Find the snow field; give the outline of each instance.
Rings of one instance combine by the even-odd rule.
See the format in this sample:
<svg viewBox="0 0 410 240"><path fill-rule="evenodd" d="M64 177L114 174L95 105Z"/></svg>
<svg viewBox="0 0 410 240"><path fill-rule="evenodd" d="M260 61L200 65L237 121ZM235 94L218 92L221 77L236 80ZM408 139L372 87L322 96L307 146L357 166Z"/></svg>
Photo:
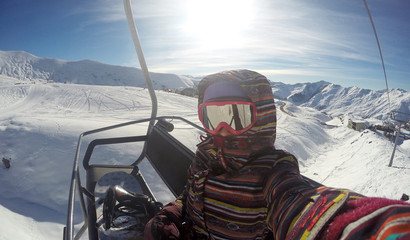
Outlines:
<svg viewBox="0 0 410 240"><path fill-rule="evenodd" d="M147 118L151 115L151 103L146 89L136 87L102 86L53 83L43 83L16 85L17 80L0 77L0 157L11 158L11 169L0 166L0 216L0 239L61 239L66 217L69 184L78 137L82 132L138 119ZM410 141L406 140L397 147L393 167L387 167L394 146L380 134L367 130L360 132L349 130L334 111L330 117L312 108L300 107L285 101L277 101L277 110L278 118L276 147L293 153L299 160L301 172L308 177L329 186L348 188L366 195L399 199L403 193L410 194ZM174 115L184 117L199 124L197 117L197 99L157 90L158 106L158 115ZM97 147L91 162L106 162L112 164L128 164L135 161L142 146L141 144L125 144L116 146ZM144 161L140 165L141 171L160 201L168 202L174 199L155 174L148 162ZM85 137L81 149L81 160L88 143L95 138L138 135L146 134L146 125L141 126L131 126L100 134ZM173 121L175 128L172 134L194 151L199 140L200 132L184 124ZM76 209L76 225L81 223L81 212ZM282 112L279 105L286 102L284 108L289 114Z"/></svg>

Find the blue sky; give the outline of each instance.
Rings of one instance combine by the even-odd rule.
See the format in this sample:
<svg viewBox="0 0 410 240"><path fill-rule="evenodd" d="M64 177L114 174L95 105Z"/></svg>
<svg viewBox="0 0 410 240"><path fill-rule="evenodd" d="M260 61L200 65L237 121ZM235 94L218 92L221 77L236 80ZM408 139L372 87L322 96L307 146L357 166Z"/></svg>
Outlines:
<svg viewBox="0 0 410 240"><path fill-rule="evenodd" d="M378 90L386 88L379 52L370 22L363 1L294 0L133 0L133 10L147 64L150 71L201 76L223 70L242 68L252 69L266 75L270 80L288 83L315 82L323 80L347 87L354 86ZM139 67L138 61L126 21L122 0L5 0L0 2L0 50L23 50L39 57L56 58L66 60L78 60L89 59L108 64ZM410 0L367 0L376 28L385 63L389 88L402 88L410 92Z"/></svg>

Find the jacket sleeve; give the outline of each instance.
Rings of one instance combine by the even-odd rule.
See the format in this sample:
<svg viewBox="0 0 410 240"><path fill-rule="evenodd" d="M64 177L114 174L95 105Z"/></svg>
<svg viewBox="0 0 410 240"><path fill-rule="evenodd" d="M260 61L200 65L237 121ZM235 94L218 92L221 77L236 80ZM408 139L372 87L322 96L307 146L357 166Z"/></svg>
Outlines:
<svg viewBox="0 0 410 240"><path fill-rule="evenodd" d="M304 207L310 202L310 198L315 192L315 187L305 181L300 174L297 160L294 156L284 151L277 150L272 157L274 159L272 169L265 183L265 189L264 193L268 208L267 223L273 234L275 239L285 239L289 229L294 225L294 220L297 219Z"/></svg>
<svg viewBox="0 0 410 240"><path fill-rule="evenodd" d="M402 201L398 201L381 198L369 198L345 189L337 189L324 186L319 186L306 180L300 174L296 158L290 154L283 152L278 155L267 182L267 187L266 195L268 203L268 225L271 229L276 239L338 239L342 236L346 239L365 239L375 236L381 236L384 240L387 235L393 239L400 237L409 237L410 227L410 205Z"/></svg>
<svg viewBox="0 0 410 240"><path fill-rule="evenodd" d="M277 151L274 157L275 159L271 173L266 184L266 195L268 210L267 222L269 227L272 231L275 239L316 239L320 234L322 229L326 227L348 199L357 195L352 194L347 190L329 188L305 179L299 172L298 163L294 156L284 151Z"/></svg>
<svg viewBox="0 0 410 240"><path fill-rule="evenodd" d="M348 240L355 239L410 239L410 204L403 201L380 198L363 197L361 198L348 201L340 212L327 227L323 234L323 239L340 239L340 238Z"/></svg>

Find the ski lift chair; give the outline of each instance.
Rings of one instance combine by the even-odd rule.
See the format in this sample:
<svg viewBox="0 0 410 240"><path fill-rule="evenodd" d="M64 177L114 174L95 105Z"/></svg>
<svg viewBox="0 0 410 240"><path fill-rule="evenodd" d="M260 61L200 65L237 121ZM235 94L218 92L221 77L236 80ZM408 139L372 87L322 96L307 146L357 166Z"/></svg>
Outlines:
<svg viewBox="0 0 410 240"><path fill-rule="evenodd" d="M114 138L96 139L90 142L84 155L83 164L86 174L86 187L82 187L78 169L78 154L82 136L91 134L129 125L150 121L151 119L140 120L117 125L87 132L80 135L77 151L77 156L74 165L72 181L72 188L70 192L69 206L72 206L67 222L71 222L64 229L64 239L79 239L88 227L89 240L98 239L98 228L97 223L102 217L96 211L96 184L103 178L108 175L122 173L129 177L133 177L139 185L139 193L155 200L155 197L148 186L138 167L139 160L146 158L156 171L173 194L177 196L182 193L187 177L187 171L195 154L170 134L173 129L173 125L165 120L165 118L179 119L201 130L204 130L195 124L185 119L178 117L159 117L157 122L148 135ZM145 142L143 153L135 163L128 165L90 164L90 159L95 147L101 145L115 144L135 142ZM84 220L84 224L74 237L73 235L74 217L74 201L75 195L73 186L78 188L78 193ZM85 197L87 204L85 204Z"/></svg>

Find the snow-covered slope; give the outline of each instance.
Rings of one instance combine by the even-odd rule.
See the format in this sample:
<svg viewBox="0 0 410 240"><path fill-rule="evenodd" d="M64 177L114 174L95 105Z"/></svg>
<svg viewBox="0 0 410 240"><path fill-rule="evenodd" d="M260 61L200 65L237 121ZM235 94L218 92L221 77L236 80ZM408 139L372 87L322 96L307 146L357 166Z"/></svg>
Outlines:
<svg viewBox="0 0 410 240"><path fill-rule="evenodd" d="M7 169L0 163L0 214L2 218L0 226L1 239L61 239L66 217L69 184L78 135L85 131L142 118L148 118L151 113L151 105L148 90L136 87L83 85L54 83L18 84L20 80L0 77L0 158L11 159L11 168ZM196 108L196 98L184 98L180 95L157 91L159 110L162 114L182 116L198 123L194 109ZM92 161L104 160L112 164L118 163L129 164L135 161L142 146L138 144L98 149ZM173 199L162 183L157 183L158 178L147 163L143 162L140 169L148 172L145 176L154 191L162 193L158 198L165 202ZM146 125L130 127L92 137L142 135L146 133ZM187 132L185 144L193 148L198 141ZM93 139L85 138L83 148ZM82 216L79 211L75 216Z"/></svg>
<svg viewBox="0 0 410 240"><path fill-rule="evenodd" d="M0 231L0 239L61 239L63 228L65 224L69 186L73 161L79 134L85 131L142 118L149 118L151 109L148 91L142 88L129 86L104 86L56 83L16 84L22 81L8 77L0 76L0 156L11 160L11 168L0 167L0 214L1 218ZM276 147L294 153L299 160L301 172L311 178L329 186L349 188L370 196L378 196L399 199L403 193L410 194L410 140L400 141L396 151L393 167L387 167L394 145L379 133L370 131L359 132L351 130L338 118L333 118L313 108L300 106L289 101L277 101L278 109L278 126ZM156 91L159 104L158 115L179 115L197 123L197 99L161 91ZM121 163L126 164L135 161L142 146L137 144L98 148L91 161L115 164ZM147 162L143 161L140 167L147 181L160 200L166 202L173 199ZM191 127L175 123L174 135L193 150L199 141L199 132ZM88 142L95 138L145 134L146 126L133 126L95 136L85 138L82 146L83 152ZM342 114L344 110L335 111L335 115ZM75 216L82 216L78 208ZM280 110L282 105L286 113Z"/></svg>
<svg viewBox="0 0 410 240"><path fill-rule="evenodd" d="M25 81L32 81L36 80L51 81L65 83L72 83L98 85L119 86L129 86L146 87L145 80L142 71L137 68L109 65L90 60L74 61L68 61L56 59L40 58L25 52L19 51L0 51L0 74ZM190 87L194 87L194 81L188 77L184 76L179 76L174 74L152 73L151 71L150 75L155 89L161 89L165 88L172 89L176 89Z"/></svg>
<svg viewBox="0 0 410 240"><path fill-rule="evenodd" d="M368 118L387 119L391 110L399 111L410 114L410 93L400 89L393 89L387 94L386 90L375 91L353 87L347 88L324 81L310 83L286 84L279 82L272 82L272 86L276 98L289 101L300 106L311 107L333 115L341 113L360 118ZM19 51L0 51L0 75L6 76L18 79L23 83L32 82L51 82L72 83L94 85L121 86L130 86L145 87L145 81L141 69L135 68L110 65L88 60L78 61L68 61L56 59L39 58L28 53ZM168 89L172 90L196 87L199 77L160 73L150 73L155 89Z"/></svg>
<svg viewBox="0 0 410 240"><path fill-rule="evenodd" d="M300 106L311 107L335 116L342 114L358 117L365 119L368 118L387 119L391 110L410 114L410 92L400 89L391 89L388 95L386 90L375 91L356 87L350 87L346 88L341 86L322 81L319 82L289 85L281 83L272 83L272 87L276 98L280 99L284 99Z"/></svg>

